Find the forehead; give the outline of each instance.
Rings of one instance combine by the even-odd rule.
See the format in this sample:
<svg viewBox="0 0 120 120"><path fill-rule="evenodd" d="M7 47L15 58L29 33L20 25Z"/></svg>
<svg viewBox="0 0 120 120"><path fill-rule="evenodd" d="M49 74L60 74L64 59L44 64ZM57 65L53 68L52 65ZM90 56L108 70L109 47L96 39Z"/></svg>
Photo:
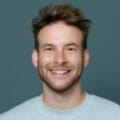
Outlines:
<svg viewBox="0 0 120 120"><path fill-rule="evenodd" d="M57 23L53 23L42 28L38 34L38 42L41 44L49 43L52 44L60 44L58 45L63 44L71 43L81 44L81 43L83 39L83 35L81 31L76 27L69 25L68 25L63 22L55 22Z"/></svg>

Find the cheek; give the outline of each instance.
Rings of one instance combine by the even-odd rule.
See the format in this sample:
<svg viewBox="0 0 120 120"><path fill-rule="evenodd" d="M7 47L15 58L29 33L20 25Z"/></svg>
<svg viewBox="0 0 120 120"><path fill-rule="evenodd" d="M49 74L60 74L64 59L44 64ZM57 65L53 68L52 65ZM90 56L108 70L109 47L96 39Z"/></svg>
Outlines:
<svg viewBox="0 0 120 120"><path fill-rule="evenodd" d="M79 54L75 54L77 55L71 55L67 56L67 59L68 61L76 66L78 66L82 64L83 59L81 55Z"/></svg>
<svg viewBox="0 0 120 120"><path fill-rule="evenodd" d="M48 55L40 53L42 54L39 55L39 59L38 62L39 60L39 65L43 66L51 62L49 61L52 61L52 57Z"/></svg>

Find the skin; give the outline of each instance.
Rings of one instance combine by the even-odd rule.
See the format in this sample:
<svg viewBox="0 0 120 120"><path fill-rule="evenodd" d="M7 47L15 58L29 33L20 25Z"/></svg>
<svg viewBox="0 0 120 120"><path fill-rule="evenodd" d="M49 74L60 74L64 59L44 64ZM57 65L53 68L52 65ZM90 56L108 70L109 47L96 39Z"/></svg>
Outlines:
<svg viewBox="0 0 120 120"><path fill-rule="evenodd" d="M39 75L41 78L43 82L43 99L45 103L51 107L59 109L69 109L74 107L80 104L85 98L85 94L83 94L80 85L80 78L85 67L87 66L89 58L89 54L87 50L83 50L82 45L83 39L83 35L81 31L77 28L69 25L67 25L63 22L59 21L61 22L54 23L46 26L41 29L38 34L38 38L39 48L37 52L37 50L33 50L32 57L32 61L34 66L38 71Z"/></svg>

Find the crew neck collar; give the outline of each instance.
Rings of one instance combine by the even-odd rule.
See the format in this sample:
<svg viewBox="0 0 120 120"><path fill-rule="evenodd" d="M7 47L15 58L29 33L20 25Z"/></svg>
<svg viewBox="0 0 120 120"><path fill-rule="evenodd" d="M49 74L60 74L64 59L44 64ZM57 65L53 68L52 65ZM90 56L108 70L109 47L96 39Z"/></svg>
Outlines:
<svg viewBox="0 0 120 120"><path fill-rule="evenodd" d="M60 116L60 120L62 118L69 118L71 119L75 116L77 116L81 114L81 115L85 112L87 111L93 100L93 95L91 95L87 93L85 93L86 96L83 102L78 106L74 108L67 110L59 109L55 109L49 106L44 103L42 98L42 94L38 97L37 98L38 102L36 102L37 107L40 113L41 113L48 116L48 118L55 118L59 119Z"/></svg>

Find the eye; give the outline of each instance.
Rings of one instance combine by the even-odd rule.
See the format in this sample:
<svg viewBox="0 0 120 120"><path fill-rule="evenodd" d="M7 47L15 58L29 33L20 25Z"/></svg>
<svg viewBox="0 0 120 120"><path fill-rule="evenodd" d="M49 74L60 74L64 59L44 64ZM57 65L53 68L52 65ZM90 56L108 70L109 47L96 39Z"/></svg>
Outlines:
<svg viewBox="0 0 120 120"><path fill-rule="evenodd" d="M76 48L74 47L68 47L67 50L70 51L76 51Z"/></svg>
<svg viewBox="0 0 120 120"><path fill-rule="evenodd" d="M45 48L45 50L52 50L52 48Z"/></svg>
<svg viewBox="0 0 120 120"><path fill-rule="evenodd" d="M47 47L43 49L46 51L51 51L55 50L51 47Z"/></svg>

